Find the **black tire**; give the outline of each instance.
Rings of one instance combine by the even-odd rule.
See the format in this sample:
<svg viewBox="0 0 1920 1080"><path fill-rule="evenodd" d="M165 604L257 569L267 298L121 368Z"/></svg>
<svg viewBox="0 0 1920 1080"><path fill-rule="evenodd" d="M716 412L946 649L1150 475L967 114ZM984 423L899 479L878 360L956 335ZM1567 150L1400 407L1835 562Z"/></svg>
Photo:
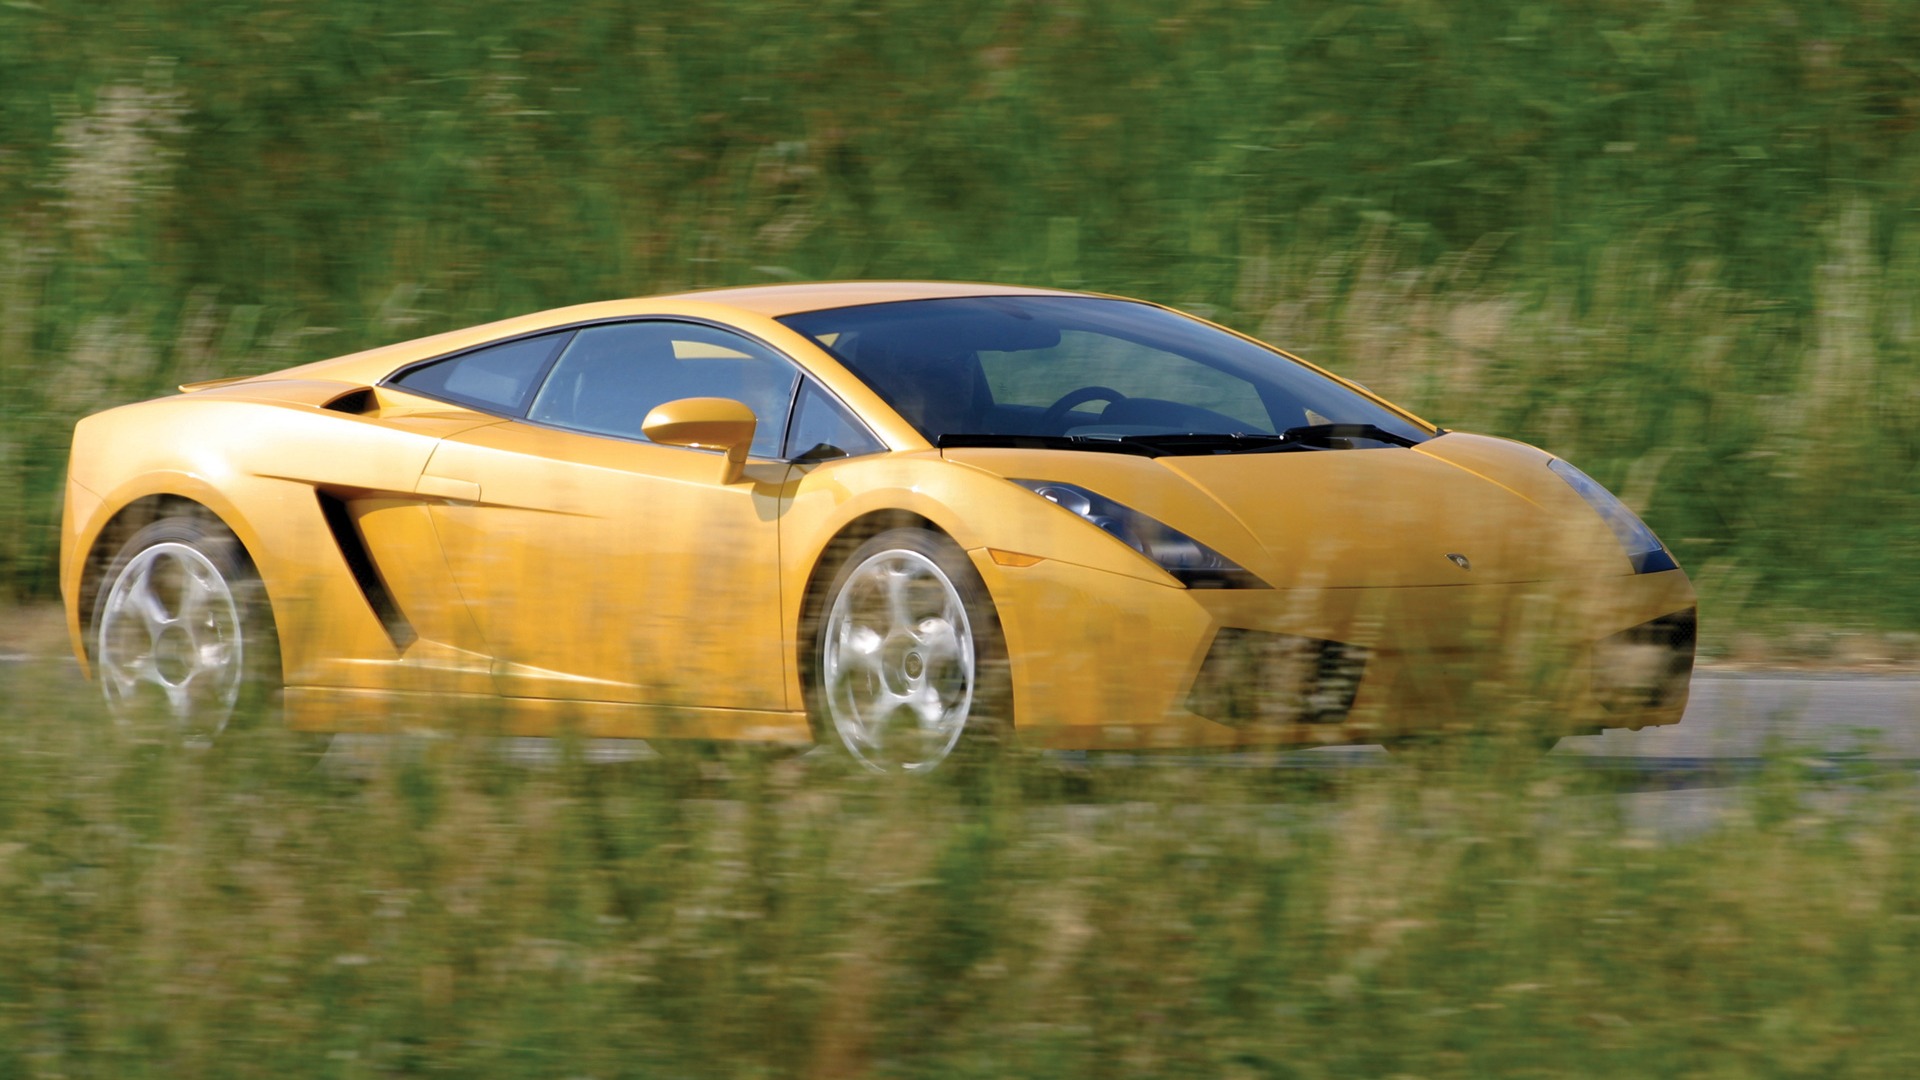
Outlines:
<svg viewBox="0 0 1920 1080"><path fill-rule="evenodd" d="M165 716L187 743L210 743L237 717L254 718L277 707L283 680L276 628L263 584L237 537L209 513L177 513L157 519L134 533L118 552L100 582L90 619L87 644L106 703L117 719Z"/></svg>
<svg viewBox="0 0 1920 1080"><path fill-rule="evenodd" d="M1013 727L1011 681L1005 645L991 596L964 552L944 534L925 528L894 528L870 538L846 555L811 610L802 668L808 711L817 739L874 773L921 773L994 759L1010 740ZM886 605L889 617L877 620L868 614L874 599Z"/></svg>

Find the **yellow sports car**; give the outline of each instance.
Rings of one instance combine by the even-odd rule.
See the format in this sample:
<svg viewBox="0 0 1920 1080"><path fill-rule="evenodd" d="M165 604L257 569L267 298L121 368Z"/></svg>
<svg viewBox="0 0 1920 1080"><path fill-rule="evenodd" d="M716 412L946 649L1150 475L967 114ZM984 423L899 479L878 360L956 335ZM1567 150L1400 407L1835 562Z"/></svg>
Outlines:
<svg viewBox="0 0 1920 1080"><path fill-rule="evenodd" d="M248 378L218 380L86 418L76 427L66 492L61 579L74 646L117 712L158 708L198 739L217 733L250 692L278 699L287 724L312 731L386 730L479 715L498 733L827 743L878 771L921 771L1012 737L1028 746L1092 749L1376 742L1477 725L1518 710L1541 736L1677 722L1692 671L1695 593L1665 547L1628 508L1571 465L1524 444L1436 428L1354 384L1242 335L1148 302L1005 286L881 282L750 287L567 307Z"/></svg>

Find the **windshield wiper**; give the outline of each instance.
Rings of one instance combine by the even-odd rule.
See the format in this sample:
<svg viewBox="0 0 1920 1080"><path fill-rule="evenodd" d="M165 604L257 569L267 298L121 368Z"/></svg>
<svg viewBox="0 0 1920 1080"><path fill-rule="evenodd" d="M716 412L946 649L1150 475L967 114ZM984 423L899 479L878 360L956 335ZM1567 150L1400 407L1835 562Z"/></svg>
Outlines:
<svg viewBox="0 0 1920 1080"><path fill-rule="evenodd" d="M1419 441L1393 430L1369 423L1324 423L1293 427L1285 430L1279 438L1292 445L1310 445L1325 448L1348 448L1335 445L1337 440L1365 439L1409 448L1419 445Z"/></svg>
<svg viewBox="0 0 1920 1080"><path fill-rule="evenodd" d="M941 449L975 447L1075 450L1129 454L1150 457L1344 449L1346 440L1363 439L1410 447L1418 442L1389 429L1366 423L1330 423L1290 428L1280 434L1184 432L1140 434L1028 435L993 433L951 433L940 436L936 443Z"/></svg>
<svg viewBox="0 0 1920 1080"><path fill-rule="evenodd" d="M991 433L954 433L941 436L936 444L941 448L978 447L1056 449L1119 453L1150 457L1171 456L1193 456L1234 453L1256 450L1317 450L1326 448L1305 443L1291 442L1284 436L1261 433L1172 433L1139 434L1023 435Z"/></svg>
<svg viewBox="0 0 1920 1080"><path fill-rule="evenodd" d="M1311 446L1290 444L1286 436L1263 433L1170 432L1165 433L1099 436L1086 436L1094 438L1106 438L1135 445L1150 447L1165 455L1193 456L1211 454L1235 453L1258 450L1319 449Z"/></svg>
<svg viewBox="0 0 1920 1080"><path fill-rule="evenodd" d="M948 433L940 436L935 443L940 448L1007 448L1073 450L1130 454L1149 457L1161 457L1164 452L1149 445L1128 441L1127 437L1072 435L1029 435L990 433Z"/></svg>

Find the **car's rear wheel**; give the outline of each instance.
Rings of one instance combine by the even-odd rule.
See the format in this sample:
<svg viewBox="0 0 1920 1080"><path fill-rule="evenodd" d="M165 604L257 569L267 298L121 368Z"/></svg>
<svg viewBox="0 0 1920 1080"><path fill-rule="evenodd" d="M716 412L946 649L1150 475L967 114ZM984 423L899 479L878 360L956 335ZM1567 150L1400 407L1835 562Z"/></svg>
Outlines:
<svg viewBox="0 0 1920 1080"><path fill-rule="evenodd" d="M261 704L281 689L280 662L273 619L262 584L238 539L214 518L196 513L162 517L134 533L113 560L97 593L89 634L97 676L110 711L120 720L157 715L168 719L189 744L208 743L227 727L239 710Z"/></svg>
<svg viewBox="0 0 1920 1080"><path fill-rule="evenodd" d="M922 528L897 528L867 539L842 562L821 602L810 658L809 705L821 738L830 740L862 766L881 773L923 773L962 757L979 758L999 747L1011 727L1011 698L1005 651L994 609L983 583L964 553L945 535Z"/></svg>

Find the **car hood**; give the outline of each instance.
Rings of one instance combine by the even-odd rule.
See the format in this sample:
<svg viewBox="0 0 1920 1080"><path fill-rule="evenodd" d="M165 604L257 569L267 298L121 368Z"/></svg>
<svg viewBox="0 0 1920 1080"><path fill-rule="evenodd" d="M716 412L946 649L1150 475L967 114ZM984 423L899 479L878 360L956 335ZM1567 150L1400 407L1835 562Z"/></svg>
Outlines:
<svg viewBox="0 0 1920 1080"><path fill-rule="evenodd" d="M1451 432L1418 447L1159 457L1020 449L951 449L945 456L1014 479L1039 479L1078 484L1156 518L1207 544L1275 586L1398 587L1509 583L1625 575L1632 570L1617 541L1594 510L1546 467L1550 455L1521 443Z"/></svg>

